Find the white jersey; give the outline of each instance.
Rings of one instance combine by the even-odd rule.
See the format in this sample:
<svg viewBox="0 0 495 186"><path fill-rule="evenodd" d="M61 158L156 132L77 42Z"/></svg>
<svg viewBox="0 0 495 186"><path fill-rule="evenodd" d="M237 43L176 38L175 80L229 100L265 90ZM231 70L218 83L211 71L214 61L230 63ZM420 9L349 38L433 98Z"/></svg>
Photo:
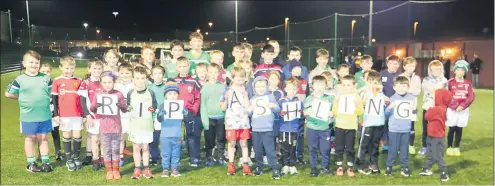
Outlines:
<svg viewBox="0 0 495 186"><path fill-rule="evenodd" d="M130 80L126 82L118 81L115 84L114 89L121 92L124 96L125 94L124 98L127 99L126 96L130 90L132 90L134 88L134 84L133 84L132 80ZM120 112L121 118L129 118L129 114L128 113ZM127 100L126 101L127 103Z"/></svg>

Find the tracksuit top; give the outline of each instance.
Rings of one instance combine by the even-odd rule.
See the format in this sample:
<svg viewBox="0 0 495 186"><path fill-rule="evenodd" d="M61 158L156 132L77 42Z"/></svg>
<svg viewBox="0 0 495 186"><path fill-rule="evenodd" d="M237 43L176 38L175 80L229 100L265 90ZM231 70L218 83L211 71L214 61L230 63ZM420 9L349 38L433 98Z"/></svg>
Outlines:
<svg viewBox="0 0 495 186"><path fill-rule="evenodd" d="M411 94L407 93L404 95L400 95L396 93L391 97L390 98L390 103L388 107L386 109L386 117L388 117L388 126L389 132L405 133L409 133L411 130L411 119L400 119L396 117L395 118L394 110L398 108L391 109L390 106L392 104L396 101L403 100L407 100L411 101L416 102L416 97Z"/></svg>
<svg viewBox="0 0 495 186"><path fill-rule="evenodd" d="M161 124L161 128L160 137L182 137L182 119L165 119L164 117L167 113L164 109L164 103L162 103L159 108L157 112L157 119ZM183 109L183 114L187 116L187 109Z"/></svg>
<svg viewBox="0 0 495 186"><path fill-rule="evenodd" d="M390 73L387 69L385 69L380 72L380 73L382 80L383 90L384 94L388 97L391 97L394 93L395 95L395 91L393 88L393 82L394 78L400 75L400 72L398 71L394 73Z"/></svg>
<svg viewBox="0 0 495 186"><path fill-rule="evenodd" d="M200 106L200 87L198 82L188 74L186 77L180 77L180 75L174 79L179 87L179 100L184 100L184 106L189 112L193 112L195 117L196 116L199 110Z"/></svg>
<svg viewBox="0 0 495 186"><path fill-rule="evenodd" d="M223 93L226 91L227 87L226 85L218 81L214 83L207 82L203 87L201 91L201 98L200 111L201 119L203 126L204 130L209 130L209 119L222 119L226 116L224 112L221 108L220 105Z"/></svg>
<svg viewBox="0 0 495 186"><path fill-rule="evenodd" d="M309 114L307 121L307 127L314 130L324 131L329 129L329 123L333 122L334 117L329 118L329 121L327 122L321 120L313 117ZM336 98L332 95L328 95L324 94L321 98L316 98L312 95L308 96L304 101L303 106L304 104L304 112L306 112L312 109L313 100L317 99L333 104L334 98ZM331 109L326 112L332 111L332 107L329 108Z"/></svg>
<svg viewBox="0 0 495 186"><path fill-rule="evenodd" d="M279 116L281 117L280 126L280 132L293 132L295 133L299 132L299 129L301 126L300 118L297 118L291 121L284 121L283 116ZM283 108L283 103L290 102L295 102L300 100L296 97L291 98L285 97L283 98L281 98L278 102L282 112ZM304 107L304 105L302 101L301 102L301 108L298 108L302 111L303 111ZM301 112L301 117L303 117L303 113Z"/></svg>
<svg viewBox="0 0 495 186"><path fill-rule="evenodd" d="M363 93L367 96L368 100L364 100L366 101L365 106L365 111L367 107L368 108L372 111L374 112L374 108L379 109L381 105L381 108L380 115L369 115L365 112L363 115L363 126L366 127L383 126L385 123L385 110L386 106L384 100L386 96L380 91L375 95L372 90L367 90ZM374 104L371 103L370 98L382 98L383 101L380 106L379 103L374 102Z"/></svg>
<svg viewBox="0 0 495 186"><path fill-rule="evenodd" d="M257 132L264 132L273 131L273 127L275 118L278 113L280 112L280 108L274 96L267 90L266 90L264 94L259 95L255 93L255 95L250 99L251 101L251 107L255 107L257 103L253 101L257 98L264 96L268 96L269 103L272 103L276 105L275 107L270 109L271 114L261 116L254 118L252 117L254 113L250 114L251 118L251 127L252 131ZM267 79L261 76L258 77L254 79L253 85L258 81L267 81ZM253 110L253 112L256 112L256 110Z"/></svg>

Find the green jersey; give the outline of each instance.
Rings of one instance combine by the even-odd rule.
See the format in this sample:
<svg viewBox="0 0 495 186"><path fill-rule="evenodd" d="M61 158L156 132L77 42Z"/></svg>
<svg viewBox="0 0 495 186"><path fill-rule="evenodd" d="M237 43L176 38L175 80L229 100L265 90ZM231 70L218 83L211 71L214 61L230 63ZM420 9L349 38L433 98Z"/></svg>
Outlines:
<svg viewBox="0 0 495 186"><path fill-rule="evenodd" d="M363 80L364 71L362 70L360 71L355 73L355 78L357 86L357 89L360 89L366 85L364 79Z"/></svg>
<svg viewBox="0 0 495 186"><path fill-rule="evenodd" d="M178 72L176 68L176 60L174 60L171 62L164 65L166 66L164 66L166 78L173 78L177 77L179 73Z"/></svg>
<svg viewBox="0 0 495 186"><path fill-rule="evenodd" d="M321 130L321 131L330 129L329 128L329 124L332 122L331 120L327 121L320 120L320 119L309 116L308 115L307 126L309 128L315 130ZM312 104L314 99L319 99L319 100L327 102L333 105L333 101L335 97L332 95L325 95L325 93L322 97L318 98L314 98L314 96L313 95L309 96L305 99L303 104L304 106L304 111L309 111L311 108L312 110ZM331 108L327 111L325 112L330 112L332 106L329 107Z"/></svg>
<svg viewBox="0 0 495 186"><path fill-rule="evenodd" d="M218 82L212 83L206 83L203 87L201 91L201 96L200 111L201 119L203 126L205 130L209 130L209 119L224 119L225 115L224 111L220 107L220 103L223 96L227 88L226 85L217 81Z"/></svg>
<svg viewBox="0 0 495 186"><path fill-rule="evenodd" d="M190 64L189 72L192 77L196 77L196 65L200 63L203 63L210 64L210 56L207 52L203 51L199 57L194 56L191 52L191 51L187 52L186 52L184 56L189 60Z"/></svg>
<svg viewBox="0 0 495 186"><path fill-rule="evenodd" d="M20 108L20 121L27 122L40 122L48 120L52 118L52 114L50 108L50 95L52 83L51 79L46 75L42 73L38 73L36 76L32 76L25 74L20 75L15 78L14 81L9 84L6 90L6 92L11 94L18 95L18 100Z"/></svg>

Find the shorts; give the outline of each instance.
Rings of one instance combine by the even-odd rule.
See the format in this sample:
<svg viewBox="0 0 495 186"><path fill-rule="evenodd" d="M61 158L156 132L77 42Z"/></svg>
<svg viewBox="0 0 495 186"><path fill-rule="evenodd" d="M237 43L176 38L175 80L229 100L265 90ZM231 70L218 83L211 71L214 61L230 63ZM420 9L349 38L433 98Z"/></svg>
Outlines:
<svg viewBox="0 0 495 186"><path fill-rule="evenodd" d="M129 134L129 130L131 123L130 118L121 118L122 132L123 133Z"/></svg>
<svg viewBox="0 0 495 186"><path fill-rule="evenodd" d="M153 142L153 132L130 132L128 135L128 137L129 141L130 141L137 144L148 144Z"/></svg>
<svg viewBox="0 0 495 186"><path fill-rule="evenodd" d="M60 125L59 130L66 132L75 131L79 131L83 130L83 118L81 117L60 117Z"/></svg>
<svg viewBox="0 0 495 186"><path fill-rule="evenodd" d="M52 117L51 122L52 120L52 128L59 127L59 125Z"/></svg>
<svg viewBox="0 0 495 186"><path fill-rule="evenodd" d="M50 119L45 121L39 122L20 122L20 130L22 134L29 135L46 134L52 131L53 130L52 125L52 119Z"/></svg>
<svg viewBox="0 0 495 186"><path fill-rule="evenodd" d="M87 128L87 132L91 134L97 135L99 134L100 120L101 119L94 119L92 120L93 122L93 127L89 127Z"/></svg>
<svg viewBox="0 0 495 186"><path fill-rule="evenodd" d="M247 140L251 138L250 129L236 129L232 130L226 130L226 139L230 141L245 140Z"/></svg>
<svg viewBox="0 0 495 186"><path fill-rule="evenodd" d="M467 108L459 112L450 108L447 108L447 118L446 125L449 127L455 127L453 126L461 127L465 127L468 125L469 117L469 108Z"/></svg>

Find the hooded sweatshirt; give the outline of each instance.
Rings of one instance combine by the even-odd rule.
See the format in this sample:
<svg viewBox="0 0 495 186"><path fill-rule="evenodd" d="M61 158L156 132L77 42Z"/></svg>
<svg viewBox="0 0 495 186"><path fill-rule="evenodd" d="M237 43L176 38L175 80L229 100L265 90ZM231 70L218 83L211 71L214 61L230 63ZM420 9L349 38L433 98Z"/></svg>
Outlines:
<svg viewBox="0 0 495 186"><path fill-rule="evenodd" d="M226 91L227 87L224 83L218 82L211 83L209 82L204 85L201 91L201 98L200 111L201 119L203 126L204 130L209 130L209 119L223 119L225 116L225 114L220 107L220 101L224 92Z"/></svg>
<svg viewBox="0 0 495 186"><path fill-rule="evenodd" d="M396 117L393 110L397 108L391 108L390 105L394 103L396 101L413 101L413 104L416 104L416 97L415 97L411 94L407 93L404 95L400 95L396 92L390 99L390 103L388 107L386 109L386 117L389 118L388 121L388 126L389 132L405 133L409 133L411 130L411 119L401 119ZM416 113L416 110L412 111Z"/></svg>
<svg viewBox="0 0 495 186"><path fill-rule="evenodd" d="M431 67L431 62L428 67L428 76L424 78L422 84L422 88L424 92L423 97L423 104L422 108L425 110L428 110L430 106L434 106L433 93L433 89L447 88L448 82L448 81L443 75L443 71L438 77L434 77L432 74Z"/></svg>
<svg viewBox="0 0 495 186"><path fill-rule="evenodd" d="M281 116L280 127L280 132L298 132L301 124L300 120L302 119L298 118L297 118L291 121L284 121L283 116ZM296 102L300 100L295 96L296 97L291 98L287 97L281 98L279 101L279 105L282 111L283 109L283 104L289 102ZM301 106L300 110L302 111L304 107L304 106L301 101ZM302 112L301 115L302 117Z"/></svg>
<svg viewBox="0 0 495 186"><path fill-rule="evenodd" d="M425 118L428 122L427 127L427 135L433 137L439 137L437 138L445 137L445 129L446 113L447 105L451 102L452 98L452 96L450 92L446 89L438 89L435 93L435 106L430 108L425 114Z"/></svg>
<svg viewBox="0 0 495 186"><path fill-rule="evenodd" d="M255 92L255 94L251 99L250 98L252 107L255 108L257 104L255 100L260 97L264 96L268 96L269 103L275 104L275 108L271 108L271 114L256 117L252 117L251 121L251 125L252 131L257 132L264 132L273 131L274 120L276 115L279 111L280 113L280 108L274 96L270 94L270 93L267 89L263 94L259 94ZM268 85L268 80L262 76L259 76L254 79L253 84L253 88L255 84L255 83L261 81L266 81ZM252 112L251 114L249 115L254 116ZM257 111L256 110L256 109L252 111L253 112Z"/></svg>
<svg viewBox="0 0 495 186"><path fill-rule="evenodd" d="M292 65L296 62L299 63L299 67L300 66L302 71L301 72L301 76L302 78L307 80L309 77L307 67L301 65L300 62L294 59L290 61L289 62L289 63L283 66L282 70L283 74L283 77L284 81L292 77L291 63Z"/></svg>
<svg viewBox="0 0 495 186"><path fill-rule="evenodd" d="M421 78L417 75L414 73L410 76L408 76L404 73L398 76L403 76L407 78L408 78L409 82L409 92L407 92L413 95L413 96L417 98L420 95L421 91Z"/></svg>

